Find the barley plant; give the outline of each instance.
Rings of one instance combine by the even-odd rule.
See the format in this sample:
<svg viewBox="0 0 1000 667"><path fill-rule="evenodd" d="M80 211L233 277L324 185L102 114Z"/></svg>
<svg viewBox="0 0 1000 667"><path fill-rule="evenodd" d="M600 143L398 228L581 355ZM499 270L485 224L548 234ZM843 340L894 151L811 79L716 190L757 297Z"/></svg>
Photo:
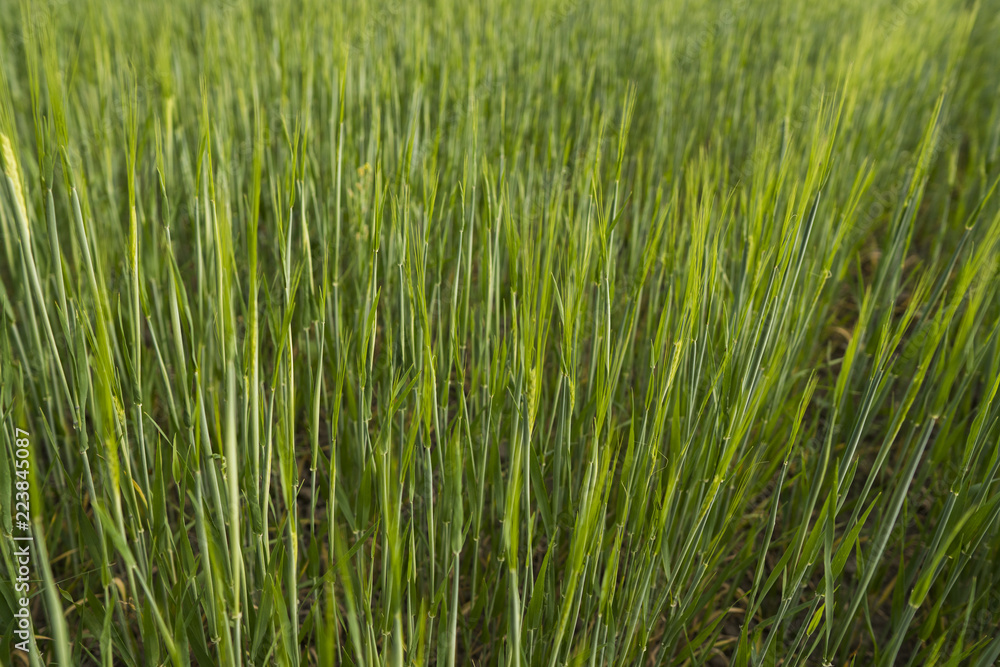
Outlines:
<svg viewBox="0 0 1000 667"><path fill-rule="evenodd" d="M226 0L5 0L0 18L0 665L502 665L506 667L573 665L994 665L1000 655L1000 316L1000 0L615 0L452 0L351 2Z"/></svg>

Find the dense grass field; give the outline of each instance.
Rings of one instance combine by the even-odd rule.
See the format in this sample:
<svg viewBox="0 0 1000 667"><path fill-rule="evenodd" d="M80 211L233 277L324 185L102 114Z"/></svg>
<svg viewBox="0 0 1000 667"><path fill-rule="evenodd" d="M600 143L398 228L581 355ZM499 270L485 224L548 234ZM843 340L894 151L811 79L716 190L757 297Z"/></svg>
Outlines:
<svg viewBox="0 0 1000 667"><path fill-rule="evenodd" d="M0 408L0 665L817 665L994 665L1000 653L1000 192L1000 1L572 0L335 3L246 0L9 0L0 13Z"/></svg>

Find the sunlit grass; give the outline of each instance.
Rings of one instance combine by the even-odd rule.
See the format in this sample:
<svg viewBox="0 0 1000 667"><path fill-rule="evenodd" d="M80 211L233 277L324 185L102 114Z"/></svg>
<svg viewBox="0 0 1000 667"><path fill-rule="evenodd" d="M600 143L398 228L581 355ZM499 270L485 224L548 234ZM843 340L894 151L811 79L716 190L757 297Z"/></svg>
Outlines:
<svg viewBox="0 0 1000 667"><path fill-rule="evenodd" d="M341 4L236 1L33 2L0 14L0 148L4 178L0 207L0 404L4 425L0 483L0 664L29 664L13 649L15 427L32 433L31 513L37 542L30 593L36 643L30 664L397 665L993 664L1000 654L1000 488L1000 211L994 190L1000 170L998 2L591 2L583 0Z"/></svg>

